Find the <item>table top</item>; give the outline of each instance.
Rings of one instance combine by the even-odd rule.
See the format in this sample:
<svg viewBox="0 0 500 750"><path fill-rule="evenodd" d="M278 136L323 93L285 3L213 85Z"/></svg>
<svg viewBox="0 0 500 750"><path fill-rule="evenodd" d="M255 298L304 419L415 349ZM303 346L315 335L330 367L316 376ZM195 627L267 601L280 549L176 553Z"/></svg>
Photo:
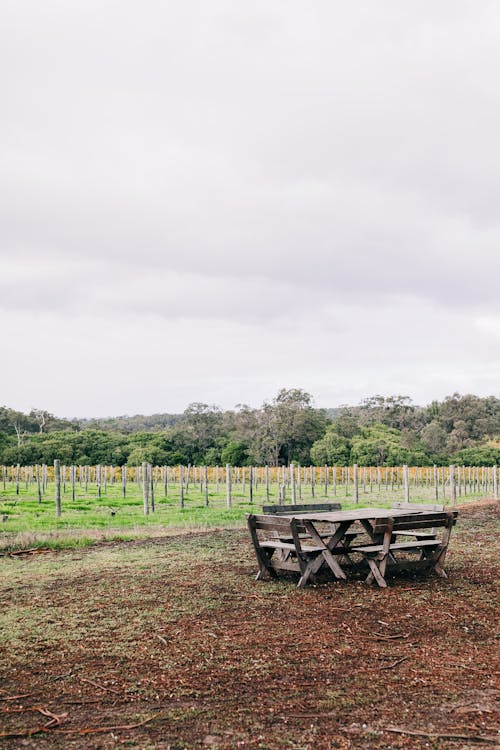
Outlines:
<svg viewBox="0 0 500 750"><path fill-rule="evenodd" d="M290 506L290 513L284 514L280 514L280 517L292 517L303 520L316 521L324 521L330 523L339 523L346 521L366 520L411 515L415 514L422 515L429 515L438 514L438 511L431 511L413 510L398 508L358 508L350 510L332 511L319 511L307 513L305 512L293 513L293 506Z"/></svg>

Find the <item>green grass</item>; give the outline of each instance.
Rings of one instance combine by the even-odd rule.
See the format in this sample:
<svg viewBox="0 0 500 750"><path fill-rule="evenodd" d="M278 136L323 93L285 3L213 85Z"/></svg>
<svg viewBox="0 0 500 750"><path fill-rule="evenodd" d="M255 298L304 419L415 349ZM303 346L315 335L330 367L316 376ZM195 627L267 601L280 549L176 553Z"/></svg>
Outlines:
<svg viewBox="0 0 500 750"><path fill-rule="evenodd" d="M41 502L38 501L35 484L20 486L17 495L15 482L0 485L0 548L13 549L34 546L65 547L90 545L101 540L123 540L157 534L170 533L174 530L240 526L244 523L245 513L259 511L267 501L264 486L257 486L250 504L248 482L243 493L242 485L233 485L231 508L227 506L225 486L221 485L217 493L215 485L210 487L208 507L199 485L191 484L184 498L184 507L180 507L179 487L172 484L166 497L161 483L155 488L155 511L144 515L142 489L135 483L128 483L125 499L120 484L108 484L99 497L96 485L76 485L75 500L71 496L71 488L68 483L62 495L62 514L58 518L55 513L55 489L53 484L49 484ZM361 485L358 505L388 507L394 502L403 499L403 489L398 487L386 490L383 485L379 494L376 485L364 491ZM355 506L351 487L338 486L335 496L331 487L326 497L323 486L316 486L314 502L339 502L347 509ZM411 489L411 499L417 502L435 502L433 487L420 487ZM307 502L313 499L310 485L302 488L302 497L296 502ZM272 485L269 503L278 503L277 486ZM458 498L459 502L479 498L478 494ZM440 494L439 502L450 500ZM291 503L289 490L286 502Z"/></svg>

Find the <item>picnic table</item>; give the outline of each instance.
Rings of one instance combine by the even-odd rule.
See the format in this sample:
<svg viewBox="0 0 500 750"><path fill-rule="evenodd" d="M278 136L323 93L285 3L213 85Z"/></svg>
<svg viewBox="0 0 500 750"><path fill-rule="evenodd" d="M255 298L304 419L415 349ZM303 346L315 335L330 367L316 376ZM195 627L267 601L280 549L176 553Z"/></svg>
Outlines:
<svg viewBox="0 0 500 750"><path fill-rule="evenodd" d="M360 570L360 564L353 563L353 557L360 556L362 565L368 568L367 582L376 581L381 588L386 586L385 574L388 567L399 570L413 568L424 570L432 568L442 577L446 577L444 562L452 527L456 521L457 511L430 511L420 510L410 511L406 508L363 508L326 512L311 511L295 513L292 506L289 513L278 516L248 515L248 524L260 569L257 577L262 577L266 572L275 577L278 570L298 570L301 574L298 586L305 586L325 563L336 578L346 580L348 567ZM258 528L271 533L272 539L259 540ZM443 537L438 540L434 529L443 527ZM363 535L369 539L357 545L358 538Z"/></svg>

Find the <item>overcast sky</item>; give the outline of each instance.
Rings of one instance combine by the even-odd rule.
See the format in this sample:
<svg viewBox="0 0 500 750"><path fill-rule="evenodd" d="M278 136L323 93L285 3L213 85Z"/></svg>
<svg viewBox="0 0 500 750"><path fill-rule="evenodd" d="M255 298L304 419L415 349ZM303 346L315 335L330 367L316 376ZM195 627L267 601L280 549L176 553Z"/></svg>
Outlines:
<svg viewBox="0 0 500 750"><path fill-rule="evenodd" d="M457 391L499 396L500 352L500 2L481 0L342 0L119 0L4 0L0 13L0 67L3 80L0 125L0 403L17 409L44 408L63 417L182 411L190 402L201 401L229 408L242 402L257 406L284 387L301 387L313 394L318 407L352 403L375 393L408 395L421 404Z"/></svg>

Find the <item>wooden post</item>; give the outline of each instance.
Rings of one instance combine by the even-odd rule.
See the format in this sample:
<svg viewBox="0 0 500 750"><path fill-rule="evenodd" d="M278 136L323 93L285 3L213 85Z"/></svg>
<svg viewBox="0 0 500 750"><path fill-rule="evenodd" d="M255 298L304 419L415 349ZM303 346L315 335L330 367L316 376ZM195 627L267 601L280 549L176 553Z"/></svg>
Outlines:
<svg viewBox="0 0 500 750"><path fill-rule="evenodd" d="M436 502L439 498L439 489L438 476L438 472L437 465L434 464L433 469L434 477L433 475L434 481L435 496Z"/></svg>
<svg viewBox="0 0 500 750"><path fill-rule="evenodd" d="M183 473L183 469L182 465L179 465L179 485L180 503L180 507L183 508L184 506L184 494Z"/></svg>
<svg viewBox="0 0 500 750"><path fill-rule="evenodd" d="M354 498L356 503L360 502L359 501L359 490L358 469L358 465L354 463L353 468L353 472L354 494Z"/></svg>
<svg viewBox="0 0 500 750"><path fill-rule="evenodd" d="M231 468L230 464L226 464L226 500L227 508L231 508L232 506L231 481Z"/></svg>
<svg viewBox="0 0 500 750"><path fill-rule="evenodd" d="M169 482L169 467L168 465L164 467L164 496L166 497L168 496Z"/></svg>
<svg viewBox="0 0 500 750"><path fill-rule="evenodd" d="M266 500L268 503L270 498L269 483L269 467L266 463L265 470L265 480L266 496Z"/></svg>
<svg viewBox="0 0 500 750"><path fill-rule="evenodd" d="M495 464L493 467L493 475L492 479L493 483L493 495L494 499L498 499L498 480L497 467Z"/></svg>
<svg viewBox="0 0 500 750"><path fill-rule="evenodd" d="M144 515L149 515L149 493L148 470L148 465L146 462L142 462L142 479L143 499L143 503Z"/></svg>
<svg viewBox="0 0 500 750"><path fill-rule="evenodd" d="M61 479L60 462L57 458L54 462L55 491L55 496L56 516L59 517L61 516Z"/></svg>
<svg viewBox="0 0 500 750"><path fill-rule="evenodd" d="M209 504L209 500L208 479L208 469L206 465L203 468L204 483L205 497L205 506L209 507L208 506Z"/></svg>
<svg viewBox="0 0 500 750"><path fill-rule="evenodd" d="M101 466L97 464L96 469L96 481L98 493L98 496L100 499L101 495Z"/></svg>
<svg viewBox="0 0 500 750"><path fill-rule="evenodd" d="M41 503L42 501L41 481L40 476L40 468L37 462L35 469L36 475L37 492L38 498L38 502Z"/></svg>
<svg viewBox="0 0 500 750"><path fill-rule="evenodd" d="M450 493L451 503L453 506L456 505L456 494L455 471L455 466L451 464L449 468L450 484Z"/></svg>
<svg viewBox="0 0 500 750"><path fill-rule="evenodd" d="M410 502L410 498L409 475L409 468L407 465L403 465L403 474L404 492L405 502L408 503Z"/></svg>
<svg viewBox="0 0 500 750"><path fill-rule="evenodd" d="M254 467L250 466L249 471L249 502L253 504L253 468Z"/></svg>
<svg viewBox="0 0 500 750"><path fill-rule="evenodd" d="M126 496L127 476L127 465L125 464L121 467L122 477L122 495L124 499Z"/></svg>
<svg viewBox="0 0 500 750"><path fill-rule="evenodd" d="M20 482L21 474L20 465L18 462L16 470L16 495L19 495L20 487Z"/></svg>
<svg viewBox="0 0 500 750"><path fill-rule="evenodd" d="M325 463L324 470L324 493L325 497L328 497L328 486L329 482L328 471L328 467Z"/></svg>
<svg viewBox="0 0 500 750"><path fill-rule="evenodd" d="M280 506L285 504L286 496L286 485L284 484L280 484L279 487L279 502Z"/></svg>
<svg viewBox="0 0 500 750"><path fill-rule="evenodd" d="M291 494L292 502L293 505L296 505L296 487L295 466L293 462L290 465L291 490Z"/></svg>
<svg viewBox="0 0 500 750"><path fill-rule="evenodd" d="M155 496L154 491L155 493L154 480L154 473L152 465L148 464L147 466L148 476L148 481L150 485L151 501L151 510L154 514L155 510Z"/></svg>

